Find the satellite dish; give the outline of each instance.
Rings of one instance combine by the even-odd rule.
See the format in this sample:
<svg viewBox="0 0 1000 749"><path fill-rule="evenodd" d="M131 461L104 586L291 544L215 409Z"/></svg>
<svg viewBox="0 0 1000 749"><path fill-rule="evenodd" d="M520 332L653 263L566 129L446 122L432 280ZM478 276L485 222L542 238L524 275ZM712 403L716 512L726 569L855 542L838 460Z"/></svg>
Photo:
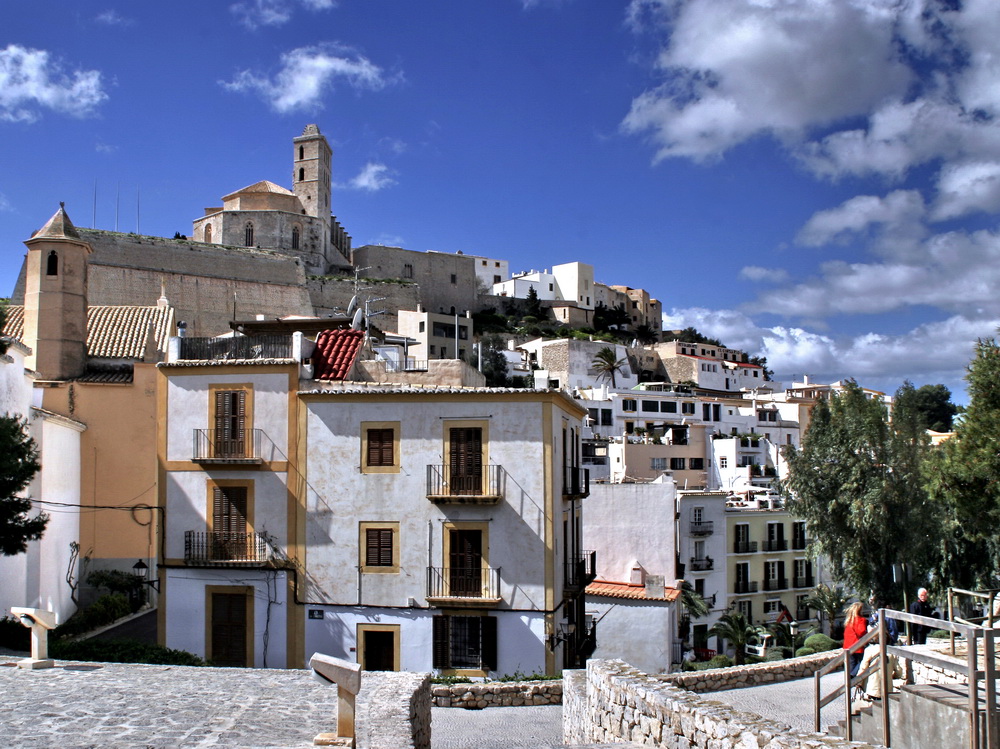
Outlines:
<svg viewBox="0 0 1000 749"><path fill-rule="evenodd" d="M351 325L351 328L355 330L359 330L362 328L363 320L363 311L359 309L354 313Z"/></svg>
<svg viewBox="0 0 1000 749"><path fill-rule="evenodd" d="M349 316L353 314L358 308L358 301L356 295L352 297L349 303L346 314Z"/></svg>

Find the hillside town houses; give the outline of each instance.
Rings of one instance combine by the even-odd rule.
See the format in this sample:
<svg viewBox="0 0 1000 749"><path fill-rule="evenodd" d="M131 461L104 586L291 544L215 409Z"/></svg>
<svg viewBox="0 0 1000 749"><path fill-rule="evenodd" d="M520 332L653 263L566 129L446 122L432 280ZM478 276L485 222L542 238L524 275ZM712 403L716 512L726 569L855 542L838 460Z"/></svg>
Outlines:
<svg viewBox="0 0 1000 749"><path fill-rule="evenodd" d="M192 239L145 237L75 227L63 206L33 236L2 328L10 349L0 360L1 410L23 417L41 450L42 468L29 490L37 509L53 513L48 532L23 555L0 561L0 605L49 607L62 622L100 593L85 581L95 569L148 575L160 643L205 657L219 665L295 669L317 651L356 661L369 670L412 670L477 676L561 671L594 656L623 658L650 673L666 673L687 659L727 649L707 632L727 609L765 623L786 609L802 622L815 618L804 602L826 569L774 486L787 469L782 450L799 446L813 404L840 385L803 382L785 388L743 352L705 341L679 340L662 328L662 305L644 289L596 282L593 266L578 261L512 274L507 261L469 253L421 252L377 245L351 246L351 237L330 211L332 150L317 126L292 139L294 180L291 190L265 180L229 194L193 222ZM614 342L595 335L536 335L525 329L501 335L510 386L487 386L476 316L530 300L554 330L593 329L596 315L611 315ZM680 601L684 584L709 601L709 616L692 620ZM617 364L610 373L594 364L607 348Z"/></svg>

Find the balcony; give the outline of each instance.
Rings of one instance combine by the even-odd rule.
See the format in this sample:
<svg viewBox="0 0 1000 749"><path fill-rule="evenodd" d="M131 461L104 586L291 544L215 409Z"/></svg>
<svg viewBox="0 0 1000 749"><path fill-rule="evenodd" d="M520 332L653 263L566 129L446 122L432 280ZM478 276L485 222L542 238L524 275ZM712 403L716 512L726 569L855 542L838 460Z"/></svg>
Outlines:
<svg viewBox="0 0 1000 749"><path fill-rule="evenodd" d="M696 522L692 521L689 526L689 531L690 535L697 536L711 535L713 532L713 521L704 521Z"/></svg>
<svg viewBox="0 0 1000 749"><path fill-rule="evenodd" d="M457 605L491 607L500 603L500 568L494 569L484 566L464 568L446 567L427 567L427 601L433 605Z"/></svg>
<svg viewBox="0 0 1000 749"><path fill-rule="evenodd" d="M226 338L187 337L179 339L179 360L222 360L289 359L293 356L292 336L288 335L263 335L247 336L238 335Z"/></svg>
<svg viewBox="0 0 1000 749"><path fill-rule="evenodd" d="M797 608L795 616L796 620L799 621L806 620L812 618L811 613L809 608Z"/></svg>
<svg viewBox="0 0 1000 749"><path fill-rule="evenodd" d="M742 541L738 541L734 543L734 553L737 554L756 553L758 549L758 542Z"/></svg>
<svg viewBox="0 0 1000 749"><path fill-rule="evenodd" d="M234 533L185 531L184 558L186 564L194 566L274 566L276 561L274 551L264 536L258 533Z"/></svg>
<svg viewBox="0 0 1000 749"><path fill-rule="evenodd" d="M589 496L589 469L571 466L563 466L563 488L562 492L564 497L574 497L583 498Z"/></svg>
<svg viewBox="0 0 1000 749"><path fill-rule="evenodd" d="M263 463L261 447L263 440L263 429L245 429L239 434L235 436L230 433L212 429L194 429L192 461L206 465L230 464L247 465L259 465Z"/></svg>
<svg viewBox="0 0 1000 749"><path fill-rule="evenodd" d="M788 544L787 540L781 539L771 540L763 542L763 551L769 552L788 551Z"/></svg>
<svg viewBox="0 0 1000 749"><path fill-rule="evenodd" d="M751 582L747 581L736 581L734 588L734 593L739 594L758 593L758 583L755 581Z"/></svg>
<svg viewBox="0 0 1000 749"><path fill-rule="evenodd" d="M596 551L590 550L585 550L579 555L570 561L565 562L565 575L564 586L568 592L582 590L596 578Z"/></svg>
<svg viewBox="0 0 1000 749"><path fill-rule="evenodd" d="M711 557L699 558L692 557L690 560L690 566L693 571L702 571L713 570L714 562Z"/></svg>
<svg viewBox="0 0 1000 749"><path fill-rule="evenodd" d="M807 547L807 542L804 536L802 537L793 537L791 549L795 550L805 550Z"/></svg>
<svg viewBox="0 0 1000 749"><path fill-rule="evenodd" d="M788 588L788 578L774 578L772 579L768 579L764 581L764 591L773 591L784 590Z"/></svg>
<svg viewBox="0 0 1000 749"><path fill-rule="evenodd" d="M811 588L815 586L815 580L813 575L807 575L805 576L796 576L794 579L794 588Z"/></svg>
<svg viewBox="0 0 1000 749"><path fill-rule="evenodd" d="M581 667L585 664L586 660L592 656L597 646L597 639L596 634L597 624L597 620L589 620L589 626L580 627L578 626L571 639L571 644L579 660L579 664Z"/></svg>
<svg viewBox="0 0 1000 749"><path fill-rule="evenodd" d="M507 475L502 466L494 465L475 467L461 467L454 469L449 465L427 465L427 497L433 504L475 504L494 505L504 499Z"/></svg>

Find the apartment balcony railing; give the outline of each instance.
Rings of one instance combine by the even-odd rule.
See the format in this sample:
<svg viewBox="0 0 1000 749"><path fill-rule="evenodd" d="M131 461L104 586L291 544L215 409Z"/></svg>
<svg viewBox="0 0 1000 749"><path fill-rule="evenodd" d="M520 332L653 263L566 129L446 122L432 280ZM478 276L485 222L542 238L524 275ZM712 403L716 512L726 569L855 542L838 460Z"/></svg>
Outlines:
<svg viewBox="0 0 1000 749"><path fill-rule="evenodd" d="M734 587L734 593L739 594L758 593L758 583L755 581L736 581Z"/></svg>
<svg viewBox="0 0 1000 749"><path fill-rule="evenodd" d="M763 541L763 551L767 552L788 551L788 544L787 540L781 539L776 540Z"/></svg>
<svg viewBox="0 0 1000 749"><path fill-rule="evenodd" d="M404 361L399 361L385 360L384 362L386 371L394 373L403 372L422 372L428 370L428 360L422 360L408 359Z"/></svg>
<svg viewBox="0 0 1000 749"><path fill-rule="evenodd" d="M711 557L699 558L692 557L690 560L690 566L693 571L701 571L712 570L714 565L714 561Z"/></svg>
<svg viewBox="0 0 1000 749"><path fill-rule="evenodd" d="M490 465L472 468L466 467L453 468L449 465L427 465L427 497L434 504L495 504L504 499L507 475L503 467L498 465Z"/></svg>
<svg viewBox="0 0 1000 749"><path fill-rule="evenodd" d="M797 608L795 616L796 620L800 621L812 618L810 608Z"/></svg>
<svg viewBox="0 0 1000 749"><path fill-rule="evenodd" d="M756 553L758 549L758 542L742 541L744 542L738 541L734 543L734 553L739 554Z"/></svg>
<svg viewBox="0 0 1000 749"><path fill-rule="evenodd" d="M813 575L807 575L805 576L796 576L794 579L794 587L799 588L811 588L815 586L815 579Z"/></svg>
<svg viewBox="0 0 1000 749"><path fill-rule="evenodd" d="M566 496L584 497L589 496L589 487L590 473L589 469L572 466L563 466L563 495Z"/></svg>
<svg viewBox="0 0 1000 749"><path fill-rule="evenodd" d="M699 522L691 522L689 526L689 531L691 535L700 536L709 535L713 533L714 521L701 521Z"/></svg>
<svg viewBox="0 0 1000 749"><path fill-rule="evenodd" d="M788 588L788 578L774 578L764 580L764 591L774 591L783 590Z"/></svg>
<svg viewBox="0 0 1000 749"><path fill-rule="evenodd" d="M495 569L484 566L472 567L427 567L427 602L438 604L455 603L482 606L492 606L500 602L500 568Z"/></svg>
<svg viewBox="0 0 1000 749"><path fill-rule="evenodd" d="M254 532L241 533L185 531L184 562L190 565L238 565L242 566L271 565L275 560L273 550L263 535Z"/></svg>
<svg viewBox="0 0 1000 749"><path fill-rule="evenodd" d="M807 542L805 538L793 538L791 546L792 550L805 550L807 547Z"/></svg>
<svg viewBox="0 0 1000 749"><path fill-rule="evenodd" d="M589 626L578 626L572 637L571 644L578 658L579 665L582 666L589 657L592 656L597 646L597 638L596 634L597 624L597 619L589 621Z"/></svg>
<svg viewBox="0 0 1000 749"><path fill-rule="evenodd" d="M222 430L206 429L195 429L193 437L193 461L205 464L244 464L253 465L262 463L262 446L264 435L262 429L246 429L236 436Z"/></svg>
<svg viewBox="0 0 1000 749"><path fill-rule="evenodd" d="M596 578L596 550L585 550L574 559L565 562L565 588L571 591L576 590L581 590Z"/></svg>
<svg viewBox="0 0 1000 749"><path fill-rule="evenodd" d="M185 337L180 339L179 359L184 360L221 360L270 359L292 359L292 337L288 335L260 335L258 336L236 336L225 338Z"/></svg>

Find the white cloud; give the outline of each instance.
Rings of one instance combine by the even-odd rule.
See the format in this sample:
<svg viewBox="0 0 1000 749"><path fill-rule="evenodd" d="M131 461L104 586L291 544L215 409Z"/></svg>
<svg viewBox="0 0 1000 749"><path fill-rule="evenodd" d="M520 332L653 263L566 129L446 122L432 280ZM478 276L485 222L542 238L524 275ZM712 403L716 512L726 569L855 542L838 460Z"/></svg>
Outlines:
<svg viewBox="0 0 1000 749"><path fill-rule="evenodd" d="M750 281L757 282L783 283L789 279L789 274L785 269L779 268L768 268L757 266L746 266L739 271L739 278Z"/></svg>
<svg viewBox="0 0 1000 749"><path fill-rule="evenodd" d="M102 12L96 16L95 20L100 23L111 26L129 26L133 24L133 20L120 15L117 11L110 9Z"/></svg>
<svg viewBox="0 0 1000 749"><path fill-rule="evenodd" d="M233 91L258 93L275 111L281 113L321 107L324 94L339 80L357 89L379 90L389 83L380 67L348 47L338 44L330 43L318 46L298 48L281 56L281 68L274 76L268 77L245 71L240 72L232 82L222 82L223 86Z"/></svg>
<svg viewBox="0 0 1000 749"><path fill-rule="evenodd" d="M3 193L0 193L0 212L9 212L13 210L13 208L9 201Z"/></svg>
<svg viewBox="0 0 1000 749"><path fill-rule="evenodd" d="M303 5L307 10L314 11L327 10L337 6L336 0L246 0L231 5L230 9L244 26L252 30L264 26L281 26L288 22L294 13L297 5Z"/></svg>
<svg viewBox="0 0 1000 749"><path fill-rule="evenodd" d="M950 164L943 167L938 179L938 195L931 216L936 220L952 219L977 211L992 213L1000 211L1000 161Z"/></svg>
<svg viewBox="0 0 1000 749"><path fill-rule="evenodd" d="M863 232L875 225L887 226L897 230L903 227L919 224L925 213L923 198L917 190L897 190L884 197L866 195L853 197L836 208L819 211L810 218L798 234L796 242L808 246L821 246L833 241L846 240L849 235Z"/></svg>
<svg viewBox="0 0 1000 749"><path fill-rule="evenodd" d="M365 164L359 173L348 183L351 188L372 192L378 191L396 183L392 176L392 172L386 165L377 163L370 162Z"/></svg>
<svg viewBox="0 0 1000 749"><path fill-rule="evenodd" d="M0 51L0 121L17 122L35 122L40 116L40 110L45 109L78 117L90 115L108 97L102 88L101 75L98 71L76 70L66 74L58 63L51 58L49 52L11 44Z"/></svg>

